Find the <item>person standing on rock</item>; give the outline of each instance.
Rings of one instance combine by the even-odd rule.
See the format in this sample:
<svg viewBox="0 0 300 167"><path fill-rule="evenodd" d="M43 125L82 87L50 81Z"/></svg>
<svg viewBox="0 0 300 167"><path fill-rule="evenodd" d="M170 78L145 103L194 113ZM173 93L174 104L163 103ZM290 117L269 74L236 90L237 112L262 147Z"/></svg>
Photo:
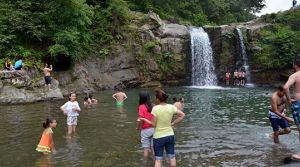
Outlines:
<svg viewBox="0 0 300 167"><path fill-rule="evenodd" d="M117 92L111 96L116 100L116 106L118 107L122 107L124 106L124 102L126 98L127 100L127 95L124 93L120 87L116 87Z"/></svg>
<svg viewBox="0 0 300 167"><path fill-rule="evenodd" d="M293 2L293 7L291 8L295 8L297 3L297 0L293 0L292 4Z"/></svg>
<svg viewBox="0 0 300 167"><path fill-rule="evenodd" d="M236 69L234 73L234 85L239 85L239 73L237 69Z"/></svg>
<svg viewBox="0 0 300 167"><path fill-rule="evenodd" d="M246 74L244 70L242 70L241 73L241 84L240 82L241 86L245 86L245 78Z"/></svg>
<svg viewBox="0 0 300 167"><path fill-rule="evenodd" d="M44 74L45 86L46 88L47 86L48 90L51 90L51 76L50 71L51 73L53 69L51 64L50 67L46 62L44 69L43 70Z"/></svg>
<svg viewBox="0 0 300 167"><path fill-rule="evenodd" d="M284 86L285 94L287 98L287 100L291 106L292 113L294 120L295 123L299 132L299 142L300 140L300 55L299 53L294 62L294 68L296 71L295 73L290 76L288 80ZM294 92L293 99L291 99L289 88L291 87L294 86Z"/></svg>
<svg viewBox="0 0 300 167"><path fill-rule="evenodd" d="M286 116L285 113L287 105L287 101L285 97L284 96L284 88L281 86L279 86L276 92L274 92L271 98L271 106L269 110L268 116L271 123L273 129L273 133L269 136L274 139L274 143L279 143L279 135L289 134L291 131L288 122L293 122L293 119L289 117ZM281 130L279 128L280 126Z"/></svg>
<svg viewBox="0 0 300 167"><path fill-rule="evenodd" d="M230 84L230 80L231 76L230 72L227 71L225 75L226 86L229 86Z"/></svg>

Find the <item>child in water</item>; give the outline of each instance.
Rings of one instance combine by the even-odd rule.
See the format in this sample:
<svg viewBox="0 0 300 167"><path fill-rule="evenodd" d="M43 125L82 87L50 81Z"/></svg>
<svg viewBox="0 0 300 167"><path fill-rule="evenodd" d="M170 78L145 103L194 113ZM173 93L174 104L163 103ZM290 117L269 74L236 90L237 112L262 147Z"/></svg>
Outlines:
<svg viewBox="0 0 300 167"><path fill-rule="evenodd" d="M78 112L82 111L81 110L77 101L76 100L76 94L72 92L69 95L69 101L67 102L63 105L60 108L63 113L67 115L68 134L68 135L75 134L77 122L77 118L79 115L79 113Z"/></svg>
<svg viewBox="0 0 300 167"><path fill-rule="evenodd" d="M37 146L36 151L41 152L44 154L52 153L56 153L55 147L54 146L53 137L53 133L52 128L54 128L58 125L57 124L56 120L48 118L47 118L45 122L43 124L44 129L45 129L42 134L42 136L38 145Z"/></svg>

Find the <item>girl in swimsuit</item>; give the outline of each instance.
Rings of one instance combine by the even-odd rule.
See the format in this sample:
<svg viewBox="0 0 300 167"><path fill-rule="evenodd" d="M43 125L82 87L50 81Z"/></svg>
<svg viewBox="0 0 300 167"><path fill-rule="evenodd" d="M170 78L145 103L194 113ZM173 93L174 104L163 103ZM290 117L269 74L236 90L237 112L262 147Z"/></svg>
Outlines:
<svg viewBox="0 0 300 167"><path fill-rule="evenodd" d="M53 133L52 128L54 128L58 125L57 124L56 120L48 118L47 118L45 122L43 124L44 129L45 129L42 134L42 136L38 145L37 146L36 151L43 153L43 154L54 153L56 152L54 145L53 138Z"/></svg>

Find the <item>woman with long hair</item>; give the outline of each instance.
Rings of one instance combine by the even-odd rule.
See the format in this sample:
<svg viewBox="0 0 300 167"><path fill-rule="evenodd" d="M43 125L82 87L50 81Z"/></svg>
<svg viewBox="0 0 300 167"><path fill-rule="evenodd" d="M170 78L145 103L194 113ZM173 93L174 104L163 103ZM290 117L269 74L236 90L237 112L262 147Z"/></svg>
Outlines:
<svg viewBox="0 0 300 167"><path fill-rule="evenodd" d="M138 109L139 117L137 126L137 130L141 130L140 136L141 134L141 140L142 146L144 150L144 160L147 160L149 153L153 152L153 141L152 136L153 138L154 129L152 125L144 121L140 121L140 118L144 118L151 121L153 117L152 113L151 115L152 107L153 107L151 102L149 93L145 91L143 91L139 93L139 105Z"/></svg>

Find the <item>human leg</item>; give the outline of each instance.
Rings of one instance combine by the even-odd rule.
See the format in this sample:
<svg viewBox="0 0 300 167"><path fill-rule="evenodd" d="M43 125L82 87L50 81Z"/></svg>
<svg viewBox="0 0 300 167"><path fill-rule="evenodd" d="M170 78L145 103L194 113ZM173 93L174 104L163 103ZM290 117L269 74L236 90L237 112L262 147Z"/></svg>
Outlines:
<svg viewBox="0 0 300 167"><path fill-rule="evenodd" d="M270 115L269 120L270 120L273 131L272 137L274 141L274 143L279 143L279 136L278 138L279 134L279 131L278 118L272 118Z"/></svg>
<svg viewBox="0 0 300 167"><path fill-rule="evenodd" d="M166 152L170 162L170 166L173 167L177 166L176 165L175 150L175 139L174 134L173 136L169 136L167 137L167 141L165 145Z"/></svg>
<svg viewBox="0 0 300 167"><path fill-rule="evenodd" d="M155 156L155 167L161 167L162 162L163 158L163 151L165 142L164 137L163 138L153 139L153 144Z"/></svg>

